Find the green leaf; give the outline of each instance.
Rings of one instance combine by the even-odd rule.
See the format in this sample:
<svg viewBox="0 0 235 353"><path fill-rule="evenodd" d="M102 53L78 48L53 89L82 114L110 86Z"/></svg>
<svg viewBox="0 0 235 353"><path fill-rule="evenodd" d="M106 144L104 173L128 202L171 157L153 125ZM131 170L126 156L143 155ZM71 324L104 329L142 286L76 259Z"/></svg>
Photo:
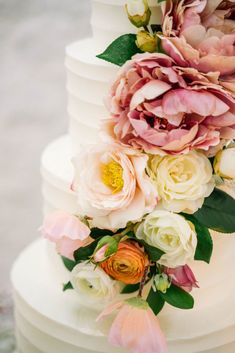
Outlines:
<svg viewBox="0 0 235 353"><path fill-rule="evenodd" d="M139 283L137 284L129 284L125 286L121 292L121 294L126 294L133 293L139 290L140 285Z"/></svg>
<svg viewBox="0 0 235 353"><path fill-rule="evenodd" d="M156 316L157 315L158 315L163 308L165 303L165 301L163 297L161 296L159 291L154 292L153 288L152 287L147 298L147 301L150 307Z"/></svg>
<svg viewBox="0 0 235 353"><path fill-rule="evenodd" d="M117 65L120 66L124 65L126 62L132 58L132 56L138 53L141 53L141 50L137 47L136 42L136 35L134 34L125 34L116 39L102 54L96 56L99 58L109 62Z"/></svg>
<svg viewBox="0 0 235 353"><path fill-rule="evenodd" d="M197 241L198 239L195 255L195 260L199 260L204 261L209 264L210 262L213 250L213 241L209 231L208 228L200 224L197 220L193 215L183 214L183 216L194 224L197 235Z"/></svg>
<svg viewBox="0 0 235 353"><path fill-rule="evenodd" d="M100 238L104 236L111 235L115 234L112 231L108 230L101 229L97 228L92 228L91 231L90 236L94 239Z"/></svg>
<svg viewBox="0 0 235 353"><path fill-rule="evenodd" d="M95 252L102 248L103 246L107 245L108 247L106 251L105 252L105 257L108 257L112 255L117 252L119 243L120 242L116 240L114 236L106 235L108 236L105 236L99 240L97 246L95 250Z"/></svg>
<svg viewBox="0 0 235 353"><path fill-rule="evenodd" d="M197 211L194 216L201 224L209 228L222 233L231 233L235 232L235 200L231 196L224 192L216 188L215 188L212 194L207 198L206 198L202 208Z"/></svg>
<svg viewBox="0 0 235 353"><path fill-rule="evenodd" d="M76 265L76 262L72 260L62 256L63 257L61 257L65 267L67 268L67 270L71 272Z"/></svg>
<svg viewBox="0 0 235 353"><path fill-rule="evenodd" d="M99 239L97 239L90 244L84 247L79 248L78 250L74 252L74 257L77 263L88 260L93 254L95 250L98 243Z"/></svg>
<svg viewBox="0 0 235 353"><path fill-rule="evenodd" d="M71 283L72 282L69 282L63 285L63 290L65 293L65 291L73 289L73 287Z"/></svg>
<svg viewBox="0 0 235 353"><path fill-rule="evenodd" d="M157 3L160 3L165 1L167 0L157 0Z"/></svg>
<svg viewBox="0 0 235 353"><path fill-rule="evenodd" d="M156 262L161 258L164 253L164 252L159 249L148 244L144 241L142 240L138 240L137 238L137 242L138 241L144 246L145 250L146 251L148 255L150 260Z"/></svg>
<svg viewBox="0 0 235 353"><path fill-rule="evenodd" d="M192 309L194 306L194 300L192 296L188 293L182 289L172 284L165 294L161 292L160 291L160 296L169 304L175 307L182 309Z"/></svg>
<svg viewBox="0 0 235 353"><path fill-rule="evenodd" d="M164 253L163 251L157 248L150 245L143 240L141 239L136 238L135 234L132 232L131 231L128 235L129 238L134 240L143 246L144 246L145 250L148 255L150 260L156 262L159 260Z"/></svg>

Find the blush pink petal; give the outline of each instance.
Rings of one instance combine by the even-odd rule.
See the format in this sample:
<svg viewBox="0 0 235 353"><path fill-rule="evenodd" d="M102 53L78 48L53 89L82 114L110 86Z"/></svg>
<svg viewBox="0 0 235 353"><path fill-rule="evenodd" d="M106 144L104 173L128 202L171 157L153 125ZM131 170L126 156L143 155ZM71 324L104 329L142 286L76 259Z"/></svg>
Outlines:
<svg viewBox="0 0 235 353"><path fill-rule="evenodd" d="M166 352L166 342L159 325L158 320L150 310L145 310L131 307L126 305L120 311L111 328L109 335L109 340L111 344L129 349L135 353L162 353Z"/></svg>
<svg viewBox="0 0 235 353"><path fill-rule="evenodd" d="M120 301L120 302L113 303L107 306L101 313L97 318L96 320L97 322L101 320L105 319L105 317L110 315L117 310L119 310L124 304L124 303Z"/></svg>
<svg viewBox="0 0 235 353"><path fill-rule="evenodd" d="M235 37L235 22L233 18L234 6L233 2L229 2L225 8L222 0L205 0L201 1L195 0L190 1L184 0L167 0L162 3L163 21L162 26L163 30L162 41L163 50L172 57L176 61L178 65L194 67L203 72L216 71L220 72L221 76L229 75L235 73L235 51L234 47Z"/></svg>
<svg viewBox="0 0 235 353"><path fill-rule="evenodd" d="M140 104L144 102L146 100L150 100L154 99L171 89L170 85L162 81L158 80L152 80L146 84L140 89L136 91L136 92L133 96L130 105L130 109L133 110Z"/></svg>
<svg viewBox="0 0 235 353"><path fill-rule="evenodd" d="M162 103L164 112L169 115L172 114L176 114L182 112L189 113L195 113L201 116L206 116L211 115L215 116L223 114L229 110L229 106L215 96L211 93L207 92L199 92L187 90L179 89L171 91L164 95L163 101ZM200 104L197 103L200 102Z"/></svg>
<svg viewBox="0 0 235 353"><path fill-rule="evenodd" d="M226 140L231 140L235 139L235 125L231 127L225 127L221 129L221 137Z"/></svg>
<svg viewBox="0 0 235 353"><path fill-rule="evenodd" d="M117 303L109 307L100 315L99 319L111 314L115 310L119 309L119 312L114 320L109 333L109 341L112 345L121 347L129 350L135 353L166 353L167 349L165 338L161 330L158 319L153 313L150 308L146 308L146 309L135 307L127 303Z"/></svg>
<svg viewBox="0 0 235 353"><path fill-rule="evenodd" d="M42 235L50 241L55 243L58 251L61 255L69 258L73 258L73 253L89 239L90 229L76 217L65 212L61 211L56 211L51 214L47 216L41 228Z"/></svg>
<svg viewBox="0 0 235 353"><path fill-rule="evenodd" d="M67 237L62 237L61 239L56 242L56 248L58 253L67 258L71 259L75 258L73 257L74 251L78 249L86 244L84 241L78 240L74 240L70 239Z"/></svg>

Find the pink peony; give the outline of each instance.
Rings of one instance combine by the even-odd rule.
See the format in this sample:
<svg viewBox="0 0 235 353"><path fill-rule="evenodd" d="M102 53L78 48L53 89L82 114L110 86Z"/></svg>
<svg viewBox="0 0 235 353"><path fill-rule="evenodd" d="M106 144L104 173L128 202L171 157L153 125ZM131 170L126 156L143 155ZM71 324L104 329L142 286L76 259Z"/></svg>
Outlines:
<svg viewBox="0 0 235 353"><path fill-rule="evenodd" d="M103 311L98 320L110 314L116 309L120 309L111 327L109 334L109 342L113 345L128 349L136 353L165 353L167 349L166 345L166 341L159 324L159 321L145 301L139 298L133 298L123 303L119 303L113 304Z"/></svg>
<svg viewBox="0 0 235 353"><path fill-rule="evenodd" d="M235 74L235 23L234 18L235 4L234 0L229 1L225 0L167 0L162 3L163 17L163 36L161 36L163 49L168 54L181 66L190 66L196 68L201 72L218 71L222 75L228 75Z"/></svg>
<svg viewBox="0 0 235 353"><path fill-rule="evenodd" d="M57 248L58 253L63 256L68 258L73 259L73 254L75 250L82 246L86 245L89 239L90 229L76 217L65 212L61 211L56 211L51 214L45 219L42 228L41 226L42 235L46 238L55 243Z"/></svg>
<svg viewBox="0 0 235 353"><path fill-rule="evenodd" d="M148 156L133 150L125 148L117 144L101 144L88 147L77 156L73 161L75 172L74 182L72 188L77 193L79 210L80 214L89 217L91 225L102 229L109 229L113 230L123 228L131 221L136 222L142 219L145 214L151 212L157 204L157 193L150 179L146 173L146 169L148 160Z"/></svg>
<svg viewBox="0 0 235 353"><path fill-rule="evenodd" d="M173 284L174 284L179 287L180 287L186 291L191 292L193 288L198 288L198 283L192 271L188 265L184 265L186 266L182 266L175 268L165 268L164 272L171 278Z"/></svg>
<svg viewBox="0 0 235 353"><path fill-rule="evenodd" d="M151 54L147 53L134 56L132 60L126 63L119 73L117 78L112 87L107 104L112 116L107 122L106 127L112 136L126 145L142 149L150 153L166 152L172 154L187 152L192 149L198 149L206 151L220 144L221 140L227 140L235 138L235 100L229 92L218 84L218 73L199 73L196 69L176 67L174 60L163 54Z"/></svg>

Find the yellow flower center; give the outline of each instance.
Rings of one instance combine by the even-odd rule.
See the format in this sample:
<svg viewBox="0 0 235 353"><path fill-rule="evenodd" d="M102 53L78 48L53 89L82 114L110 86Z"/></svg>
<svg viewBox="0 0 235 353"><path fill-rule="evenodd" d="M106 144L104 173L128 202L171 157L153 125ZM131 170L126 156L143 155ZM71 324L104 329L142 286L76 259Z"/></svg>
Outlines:
<svg viewBox="0 0 235 353"><path fill-rule="evenodd" d="M120 164L113 160L112 161L106 164L102 165L101 170L102 176L102 180L104 184L112 189L114 194L120 191L121 191L124 185L123 174L123 169Z"/></svg>

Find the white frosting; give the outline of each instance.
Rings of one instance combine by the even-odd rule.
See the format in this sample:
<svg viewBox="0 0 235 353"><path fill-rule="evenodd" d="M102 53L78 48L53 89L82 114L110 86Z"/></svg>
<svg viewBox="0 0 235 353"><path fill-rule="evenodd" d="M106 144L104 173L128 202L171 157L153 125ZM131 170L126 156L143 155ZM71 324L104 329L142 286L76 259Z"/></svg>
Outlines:
<svg viewBox="0 0 235 353"><path fill-rule="evenodd" d="M42 353L88 353L92 352L117 353L125 353L126 351L109 345L104 334L106 328L95 322L97 312L79 307L75 291L61 292L62 279L55 275L55 271L45 251L45 242L41 240L36 242L23 252L14 265L12 276L12 280L14 288L17 328L19 339L19 346L21 353ZM166 305L159 317L162 327L166 333L169 347L168 353L197 353L201 352L208 353L234 353L235 345L235 321L234 300L235 280L233 274L235 259L233 265L228 272L230 276L230 280L222 278L222 283L227 285L221 290L207 293L202 290L200 303L196 304L195 309L183 312ZM69 278L65 275L64 282ZM31 346L32 351L28 350Z"/></svg>
<svg viewBox="0 0 235 353"><path fill-rule="evenodd" d="M94 40L90 39L69 45L66 50L66 62L65 62L67 73L68 112L70 118L69 131L71 138L74 152L78 151L81 143L88 142L93 142L97 139L98 131L97 131L101 119L107 118L108 114L103 103L104 96L108 94L109 86L118 69L118 67L96 58L96 53L94 49Z"/></svg>
<svg viewBox="0 0 235 353"><path fill-rule="evenodd" d="M68 46L66 50L66 61L65 63L67 74L68 112L70 118L69 131L72 140L73 150L76 152L79 148L79 144L86 140L86 135L95 142L96 134L95 128L98 128L100 120L108 117L108 113L105 108L103 102L104 98L107 94L112 80L114 79L119 67L96 58L97 55L104 51L109 44L120 35L127 33L135 33L136 29L129 21L124 7L125 1L108 1L93 1L92 23L93 33L93 38L77 42ZM155 0L151 0L149 4L153 7L152 16L152 23L160 23L161 13L160 8ZM90 131L92 126L93 131Z"/></svg>

